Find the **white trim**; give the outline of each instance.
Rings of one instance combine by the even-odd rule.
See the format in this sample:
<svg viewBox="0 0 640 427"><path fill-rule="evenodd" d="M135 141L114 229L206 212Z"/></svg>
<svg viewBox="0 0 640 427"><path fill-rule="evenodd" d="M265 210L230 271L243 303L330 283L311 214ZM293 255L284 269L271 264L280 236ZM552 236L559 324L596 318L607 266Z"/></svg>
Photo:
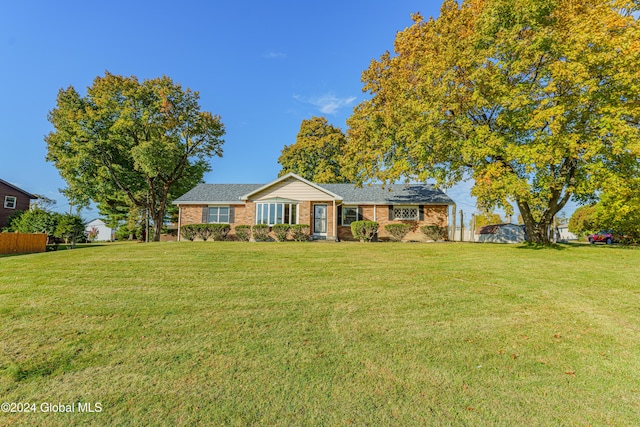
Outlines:
<svg viewBox="0 0 640 427"><path fill-rule="evenodd" d="M307 180L296 174L292 173L289 173L245 195L240 197L241 200L246 201L252 196L265 190L272 186L277 184L287 179L292 178L296 179L310 186L315 189L324 193L330 196L335 200L342 200L342 197L322 187Z"/></svg>
<svg viewBox="0 0 640 427"><path fill-rule="evenodd" d="M17 203L17 196L14 196L8 195L6 196L5 197L4 204L4 208L7 209L16 209ZM8 206L8 201L9 199L13 199L13 206Z"/></svg>

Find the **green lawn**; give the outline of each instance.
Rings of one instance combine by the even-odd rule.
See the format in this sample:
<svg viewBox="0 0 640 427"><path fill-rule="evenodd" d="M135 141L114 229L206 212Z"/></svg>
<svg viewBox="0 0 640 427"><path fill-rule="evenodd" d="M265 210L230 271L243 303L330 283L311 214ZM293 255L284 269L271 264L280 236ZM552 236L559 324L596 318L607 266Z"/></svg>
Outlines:
<svg viewBox="0 0 640 427"><path fill-rule="evenodd" d="M113 244L47 253L0 258L0 402L35 402L37 413L0 413L0 425L470 425L514 425L623 426L640 424L640 250L614 247L579 245L555 249L532 249L518 246L469 244L251 243L188 242L147 244ZM75 413L42 413L42 404L74 404ZM77 402L102 405L101 413L78 413Z"/></svg>

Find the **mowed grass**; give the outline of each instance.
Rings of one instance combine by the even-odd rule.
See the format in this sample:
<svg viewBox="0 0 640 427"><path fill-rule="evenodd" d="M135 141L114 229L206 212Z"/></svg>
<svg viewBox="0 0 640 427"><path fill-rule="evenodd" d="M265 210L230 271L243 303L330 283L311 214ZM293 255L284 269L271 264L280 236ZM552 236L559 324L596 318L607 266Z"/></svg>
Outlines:
<svg viewBox="0 0 640 427"><path fill-rule="evenodd" d="M505 425L631 426L640 424L640 249L580 245L538 250L519 246L468 244L420 244L179 242L175 243L107 245L47 253L0 258L0 402L35 402L37 413L0 413L0 425ZM40 403L71 404L100 402L101 413L42 413Z"/></svg>

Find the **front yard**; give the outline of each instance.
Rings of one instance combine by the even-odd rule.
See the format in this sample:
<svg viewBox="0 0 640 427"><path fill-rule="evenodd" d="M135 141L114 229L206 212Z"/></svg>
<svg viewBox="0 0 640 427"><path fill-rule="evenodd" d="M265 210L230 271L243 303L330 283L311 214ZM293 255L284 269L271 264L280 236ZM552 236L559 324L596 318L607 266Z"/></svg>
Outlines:
<svg viewBox="0 0 640 427"><path fill-rule="evenodd" d="M148 244L111 244L72 250L0 258L0 401L35 403L35 413L0 412L0 425L506 425L636 425L640 417L640 250L626 248L580 245L538 250L519 246L468 244L418 244L185 242ZM75 412L52 412L49 404L73 405ZM87 405L100 403L100 412L86 412Z"/></svg>

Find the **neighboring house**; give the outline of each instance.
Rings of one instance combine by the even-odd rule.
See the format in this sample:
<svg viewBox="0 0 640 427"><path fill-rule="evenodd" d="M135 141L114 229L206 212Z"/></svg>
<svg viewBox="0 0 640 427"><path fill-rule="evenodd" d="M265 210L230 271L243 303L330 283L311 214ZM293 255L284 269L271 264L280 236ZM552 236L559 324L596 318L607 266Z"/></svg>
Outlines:
<svg viewBox="0 0 640 427"><path fill-rule="evenodd" d="M578 237L573 233L569 231L568 220L558 220L556 228L556 240L561 241L578 240Z"/></svg>
<svg viewBox="0 0 640 427"><path fill-rule="evenodd" d="M525 234L523 226L514 224L493 224L477 228L475 233L477 242L506 243L520 243L525 241Z"/></svg>
<svg viewBox="0 0 640 427"><path fill-rule="evenodd" d="M0 228L6 226L9 218L17 211L23 211L28 210L32 199L37 199L37 197L1 179L0 180Z"/></svg>
<svg viewBox="0 0 640 427"><path fill-rule="evenodd" d="M200 184L173 202L179 207L179 225L206 223L230 223L233 232L236 225L273 224L307 224L314 239L341 240L353 239L350 227L352 221L363 220L377 221L380 226L378 237L384 239L389 237L383 227L390 223L407 223L414 226L411 232L406 236L406 240L426 240L418 228L424 225L449 226L449 208L456 205L444 192L430 185L418 184L373 185L357 188L352 184L319 184L311 182L292 172L268 184Z"/></svg>
<svg viewBox="0 0 640 427"><path fill-rule="evenodd" d="M115 235L113 230L106 225L102 220L98 219L94 219L94 220L87 222L85 226L85 231L88 233L95 229L97 231L97 235L90 240L94 241L110 241L114 240Z"/></svg>

